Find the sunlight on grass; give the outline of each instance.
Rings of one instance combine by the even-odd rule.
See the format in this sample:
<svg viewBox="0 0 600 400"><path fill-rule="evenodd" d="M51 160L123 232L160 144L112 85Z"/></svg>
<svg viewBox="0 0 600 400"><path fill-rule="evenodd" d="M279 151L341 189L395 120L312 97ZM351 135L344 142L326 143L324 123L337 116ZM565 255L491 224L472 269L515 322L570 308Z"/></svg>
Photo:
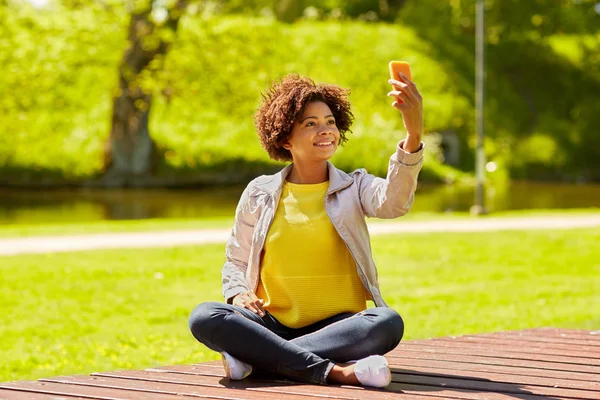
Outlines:
<svg viewBox="0 0 600 400"><path fill-rule="evenodd" d="M187 317L197 303L220 299L220 275L224 252L222 244L146 250L118 250L20 256L0 258L0 273L2 277L0 325L0 381L28 379L65 374L87 374L95 371L189 363L217 359L217 355L196 342L188 330ZM373 239L373 251L379 267L382 291L389 305L401 313L406 321L406 339L411 339L541 326L600 329L600 320L596 312L600 282L600 228L564 231L428 234L377 237Z"/></svg>

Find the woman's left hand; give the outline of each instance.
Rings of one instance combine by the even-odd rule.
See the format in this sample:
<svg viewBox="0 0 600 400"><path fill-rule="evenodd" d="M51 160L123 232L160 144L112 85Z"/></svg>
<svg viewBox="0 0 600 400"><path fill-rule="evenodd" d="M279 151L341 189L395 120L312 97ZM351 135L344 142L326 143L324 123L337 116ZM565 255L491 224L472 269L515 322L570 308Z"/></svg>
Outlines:
<svg viewBox="0 0 600 400"><path fill-rule="evenodd" d="M405 128L409 136L420 141L423 133L423 126L422 97L415 84L403 74L401 72L398 80L390 79L388 82L394 86L394 90L390 91L387 95L395 97L395 101L391 105L400 111L402 115Z"/></svg>

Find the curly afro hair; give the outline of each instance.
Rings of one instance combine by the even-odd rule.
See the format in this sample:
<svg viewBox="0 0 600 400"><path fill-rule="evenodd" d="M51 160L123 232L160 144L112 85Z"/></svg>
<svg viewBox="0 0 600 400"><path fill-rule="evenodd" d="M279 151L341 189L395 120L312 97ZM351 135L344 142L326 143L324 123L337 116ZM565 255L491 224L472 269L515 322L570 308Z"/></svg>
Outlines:
<svg viewBox="0 0 600 400"><path fill-rule="evenodd" d="M295 122L301 118L308 102L321 101L327 104L333 113L340 136L339 144L343 145L347 140L345 133L349 131L354 119L348 97L350 91L337 85L325 84L316 84L312 79L295 74L291 74L278 81L272 83L262 96L260 105L254 117L255 125L262 145L268 153L271 159L282 161L292 161L291 152L283 147L288 140Z"/></svg>

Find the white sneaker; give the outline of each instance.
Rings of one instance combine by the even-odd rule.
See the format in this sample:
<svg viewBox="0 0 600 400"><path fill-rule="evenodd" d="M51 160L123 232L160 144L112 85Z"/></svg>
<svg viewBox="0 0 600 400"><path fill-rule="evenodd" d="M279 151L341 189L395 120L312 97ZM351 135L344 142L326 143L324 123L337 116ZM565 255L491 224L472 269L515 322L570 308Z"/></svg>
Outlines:
<svg viewBox="0 0 600 400"><path fill-rule="evenodd" d="M389 368L387 360L383 356L377 355L373 355L357 361L354 367L354 373L361 385L381 388L389 385L391 381L391 372Z"/></svg>
<svg viewBox="0 0 600 400"><path fill-rule="evenodd" d="M241 380L245 378L252 373L252 366L237 359L232 356L226 352L221 353L224 368L227 377L232 380Z"/></svg>

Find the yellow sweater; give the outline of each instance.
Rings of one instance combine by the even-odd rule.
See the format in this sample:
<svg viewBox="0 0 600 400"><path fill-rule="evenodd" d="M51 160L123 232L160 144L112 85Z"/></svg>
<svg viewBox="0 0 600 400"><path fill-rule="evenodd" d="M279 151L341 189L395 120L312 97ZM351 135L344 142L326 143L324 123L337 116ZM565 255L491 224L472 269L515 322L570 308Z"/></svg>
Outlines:
<svg viewBox="0 0 600 400"><path fill-rule="evenodd" d="M356 265L345 244L335 229L325 210L324 199L329 183L311 184L293 184L285 181L281 198L273 222L267 235L261 267L261 277L257 290L257 296L265 301L264 307L281 323L291 328L300 328L343 312L359 312L366 309L366 293L358 275Z"/></svg>

